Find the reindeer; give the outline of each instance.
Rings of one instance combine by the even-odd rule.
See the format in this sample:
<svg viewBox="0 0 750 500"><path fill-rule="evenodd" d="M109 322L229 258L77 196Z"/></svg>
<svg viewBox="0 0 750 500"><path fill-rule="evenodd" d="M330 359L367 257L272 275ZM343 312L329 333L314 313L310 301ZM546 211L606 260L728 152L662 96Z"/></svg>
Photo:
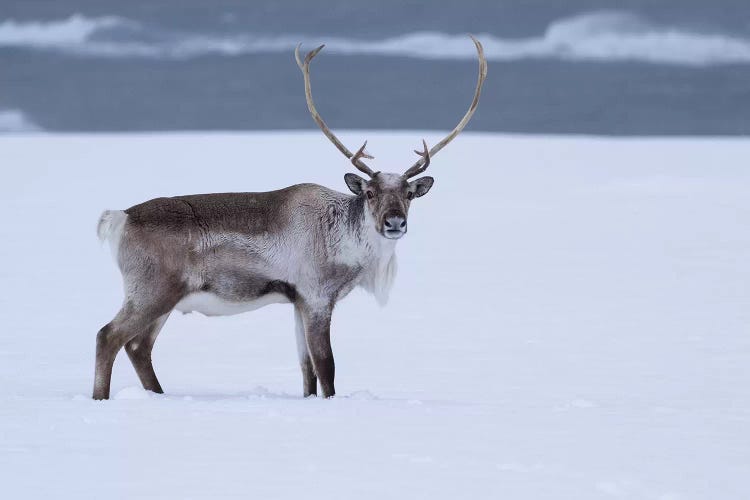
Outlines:
<svg viewBox="0 0 750 500"><path fill-rule="evenodd" d="M206 194L153 199L124 210L105 211L98 222L98 238L109 243L124 280L124 303L114 319L97 333L93 399L109 399L112 368L117 352L124 346L145 390L163 393L153 368L151 354L156 339L172 310L198 312L208 316L237 314L274 303L291 303L294 307L297 347L305 397L316 395L318 380L325 398L333 397L335 368L330 337L331 318L334 305L358 285L373 293L382 306L386 301L396 273L395 243L407 233L407 214L412 201L430 192L434 178L426 176L409 181L429 168L431 158L459 134L475 112L488 68L481 43L472 36L479 58L479 76L471 105L457 126L430 150L423 139L423 149L415 152L421 157L403 174L375 172L362 161L374 158L365 151L366 142L354 154L339 141L317 112L311 92L310 63L323 47L310 51L302 61L297 46L294 57L303 74L307 107L324 134L368 179L348 172L343 178L354 197L314 184L300 184L270 192Z"/></svg>

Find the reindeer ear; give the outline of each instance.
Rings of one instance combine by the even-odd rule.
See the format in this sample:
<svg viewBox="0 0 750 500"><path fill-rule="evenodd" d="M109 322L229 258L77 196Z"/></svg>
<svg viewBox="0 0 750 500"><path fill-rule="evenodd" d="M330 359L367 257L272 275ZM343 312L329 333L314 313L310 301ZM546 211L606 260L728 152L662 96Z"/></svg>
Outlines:
<svg viewBox="0 0 750 500"><path fill-rule="evenodd" d="M434 182L434 178L430 176L426 176L417 179L409 183L409 190L414 193L414 198L417 198L423 196L428 193L432 186Z"/></svg>
<svg viewBox="0 0 750 500"><path fill-rule="evenodd" d="M344 177L345 182L351 191L356 195L360 195L364 191L367 181L355 174L351 173L347 173Z"/></svg>

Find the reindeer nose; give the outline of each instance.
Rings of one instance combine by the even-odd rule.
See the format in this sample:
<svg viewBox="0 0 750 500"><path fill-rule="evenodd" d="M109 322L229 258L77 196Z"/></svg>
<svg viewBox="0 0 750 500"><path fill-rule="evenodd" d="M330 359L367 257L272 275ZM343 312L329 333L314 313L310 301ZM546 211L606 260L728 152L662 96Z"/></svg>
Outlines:
<svg viewBox="0 0 750 500"><path fill-rule="evenodd" d="M384 231L387 236L392 237L401 237L406 231L407 222L405 217L399 213L390 212L384 218Z"/></svg>
<svg viewBox="0 0 750 500"><path fill-rule="evenodd" d="M393 216L386 218L385 223L386 228L391 229L401 230L406 227L406 221L403 217L399 216Z"/></svg>

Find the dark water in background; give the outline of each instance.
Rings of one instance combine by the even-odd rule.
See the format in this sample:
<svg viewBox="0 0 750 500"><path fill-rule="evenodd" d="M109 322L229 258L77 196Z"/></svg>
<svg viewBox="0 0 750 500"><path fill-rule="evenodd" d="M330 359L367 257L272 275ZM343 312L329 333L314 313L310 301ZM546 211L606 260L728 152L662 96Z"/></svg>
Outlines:
<svg viewBox="0 0 750 500"><path fill-rule="evenodd" d="M293 60L292 47L299 39L308 49L318 42L330 43L313 64L314 91L320 112L333 128L444 129L453 127L469 103L476 77L476 59L466 32L479 33L490 59L489 77L471 130L546 133L737 135L750 133L750 2L746 0L524 0L440 2L334 0L316 2L289 0L271 2L183 1L0 0L0 130L36 126L55 131L89 131L231 129L301 129L315 127L305 107L302 77Z"/></svg>

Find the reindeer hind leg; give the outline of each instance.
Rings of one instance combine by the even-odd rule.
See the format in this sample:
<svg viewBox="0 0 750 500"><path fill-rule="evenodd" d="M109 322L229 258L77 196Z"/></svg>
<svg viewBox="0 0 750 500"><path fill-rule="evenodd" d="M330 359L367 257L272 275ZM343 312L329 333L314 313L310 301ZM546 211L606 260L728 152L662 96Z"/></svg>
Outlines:
<svg viewBox="0 0 750 500"><path fill-rule="evenodd" d="M147 330L128 341L125 345L125 350L144 388L144 389L161 394L163 390L154 371L151 355L155 341L169 316L168 312L157 319L148 326Z"/></svg>
<svg viewBox="0 0 750 500"><path fill-rule="evenodd" d="M95 375L93 395L93 399L108 399L110 394L110 388L112 369L116 355L123 346L130 340L146 329L155 318L150 318L136 311L131 303L126 303L111 322L104 326L97 334L96 347Z"/></svg>
<svg viewBox="0 0 750 500"><path fill-rule="evenodd" d="M112 321L103 327L97 334L96 349L95 375L93 395L93 399L108 399L110 394L110 388L112 369L116 355L121 348L137 336L153 333L153 325L167 315L178 301L178 297L171 297L167 300L158 300L136 303L132 300L128 300ZM137 366L136 370L141 374Z"/></svg>

